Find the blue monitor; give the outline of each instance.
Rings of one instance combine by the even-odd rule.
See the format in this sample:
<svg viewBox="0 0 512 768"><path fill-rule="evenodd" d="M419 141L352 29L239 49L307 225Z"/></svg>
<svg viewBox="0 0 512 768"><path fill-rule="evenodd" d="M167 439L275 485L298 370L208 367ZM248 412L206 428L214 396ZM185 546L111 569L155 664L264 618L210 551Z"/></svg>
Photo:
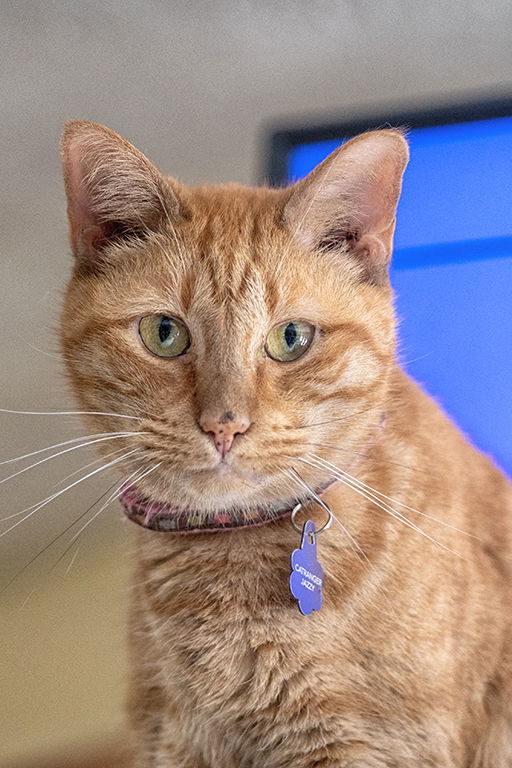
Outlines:
<svg viewBox="0 0 512 768"><path fill-rule="evenodd" d="M391 280L396 294L397 313L400 320L399 348L402 365L442 406L479 448L493 457L510 475L512 466L512 105L503 105L498 109L475 108L414 118L382 120L317 129L284 131L274 134L271 167L274 183L291 182L304 176L342 142L359 130L387 124L412 126L409 132L411 155L398 212Z"/></svg>

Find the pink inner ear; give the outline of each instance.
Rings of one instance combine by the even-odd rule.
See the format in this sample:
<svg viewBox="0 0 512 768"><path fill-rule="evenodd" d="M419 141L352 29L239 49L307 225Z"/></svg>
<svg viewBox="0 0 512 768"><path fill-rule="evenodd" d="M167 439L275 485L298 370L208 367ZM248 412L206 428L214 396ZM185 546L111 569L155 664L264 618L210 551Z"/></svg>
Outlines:
<svg viewBox="0 0 512 768"><path fill-rule="evenodd" d="M120 162L112 163L112 181L111 188L107 185L102 189L100 172L96 168L93 178L87 178L91 172L85 152L87 148L86 140L78 138L69 143L65 159L66 186L68 197L68 211L70 227L70 234L73 248L79 256L90 256L104 248L111 240L137 228L128 221L122 222L123 214L139 205L140 210L138 215L142 216L146 211L142 205L147 203L147 199L132 199L137 180L137 165L133 167L133 182L131 186L125 182L124 190L126 198L125 205L120 199L118 183L120 174L119 170ZM113 211L113 202L118 204L119 212ZM108 154L108 147L103 149L103 154Z"/></svg>
<svg viewBox="0 0 512 768"><path fill-rule="evenodd" d="M88 169L84 168L83 149L80 141L75 139L68 144L67 151L64 157L64 170L68 200L69 234L72 248L76 255L83 256L98 249L104 244L105 238L103 231L92 211L92 202L84 181Z"/></svg>
<svg viewBox="0 0 512 768"><path fill-rule="evenodd" d="M84 179L87 171L83 166L83 157L79 141L72 141L69 146L65 164L68 198L68 211L70 223L70 233L73 247L78 251L83 250L83 247L99 245L102 238L102 230L91 210L91 199L84 183Z"/></svg>
<svg viewBox="0 0 512 768"><path fill-rule="evenodd" d="M397 165L383 159L372 174L363 180L354 196L354 203L355 215L359 216L361 233L371 233L379 236L390 228L390 224L394 230L394 218L400 190L400 185L397 179Z"/></svg>
<svg viewBox="0 0 512 768"><path fill-rule="evenodd" d="M305 179L297 184L285 209L285 218L298 237L309 247L346 250L356 256L369 276L374 269L377 281L382 281L382 273L391 255L395 213L401 186L401 179L408 157L407 146L402 136L394 131L377 131L352 139L333 153Z"/></svg>

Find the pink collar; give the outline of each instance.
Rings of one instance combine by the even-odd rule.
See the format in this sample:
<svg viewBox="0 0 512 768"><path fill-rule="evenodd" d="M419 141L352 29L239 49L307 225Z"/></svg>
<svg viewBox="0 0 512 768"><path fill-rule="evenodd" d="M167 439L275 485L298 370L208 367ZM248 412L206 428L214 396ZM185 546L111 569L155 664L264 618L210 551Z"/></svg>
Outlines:
<svg viewBox="0 0 512 768"><path fill-rule="evenodd" d="M120 497L125 513L130 520L147 529L160 532L184 533L189 534L220 532L235 529L244 529L275 522L280 519L289 516L300 499L295 500L291 503L282 501L266 504L251 510L240 510L236 509L219 511L212 514L203 511L174 507L169 504L149 500L141 495L134 485L126 488ZM315 492L318 496L323 493L336 481L330 481Z"/></svg>

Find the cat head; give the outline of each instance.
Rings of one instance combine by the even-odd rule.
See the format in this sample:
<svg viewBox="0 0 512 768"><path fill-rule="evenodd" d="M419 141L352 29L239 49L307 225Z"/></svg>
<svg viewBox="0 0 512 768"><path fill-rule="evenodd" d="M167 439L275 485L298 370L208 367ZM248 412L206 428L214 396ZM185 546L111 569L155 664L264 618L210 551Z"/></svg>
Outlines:
<svg viewBox="0 0 512 768"><path fill-rule="evenodd" d="M276 513L276 504L290 504L327 485L330 475L306 462L312 453L348 468L366 445L385 410L390 373L394 363L394 317L387 273L402 175L408 156L406 142L399 131L385 130L365 134L345 143L303 180L285 189L249 188L240 186L190 187L160 173L143 154L114 132L93 123L71 122L65 127L62 146L71 246L76 260L61 320L62 347L72 385L83 410L108 414L88 417L102 433L133 432L121 440L127 457L117 463L132 490L161 509L188 510L204 520L232 511L238 521Z"/></svg>

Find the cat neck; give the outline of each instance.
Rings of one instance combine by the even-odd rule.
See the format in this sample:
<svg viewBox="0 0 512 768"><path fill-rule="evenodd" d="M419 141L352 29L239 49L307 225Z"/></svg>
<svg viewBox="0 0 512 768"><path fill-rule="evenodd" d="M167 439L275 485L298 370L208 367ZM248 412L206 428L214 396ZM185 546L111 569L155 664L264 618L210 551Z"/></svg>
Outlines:
<svg viewBox="0 0 512 768"><path fill-rule="evenodd" d="M217 612L220 605L236 608L237 616L249 616L290 607L293 603L288 587L291 554L300 544L300 534L293 528L288 515L262 526L185 536L152 531L138 528L138 583L144 585L153 608L167 617L180 612ZM385 547L387 522L383 514L379 519L369 510L371 503L339 480L322 494L322 498L333 511L335 518L331 527L318 537L319 558L327 574L326 603L330 601L329 573L336 573L336 579L354 588L364 557L377 560ZM378 431L372 431L371 439L352 463L350 473L356 472L360 481L389 493L395 466L387 465L385 457L388 428L381 417ZM300 520L312 519L318 530L326 521L326 511L317 503L305 503Z"/></svg>

